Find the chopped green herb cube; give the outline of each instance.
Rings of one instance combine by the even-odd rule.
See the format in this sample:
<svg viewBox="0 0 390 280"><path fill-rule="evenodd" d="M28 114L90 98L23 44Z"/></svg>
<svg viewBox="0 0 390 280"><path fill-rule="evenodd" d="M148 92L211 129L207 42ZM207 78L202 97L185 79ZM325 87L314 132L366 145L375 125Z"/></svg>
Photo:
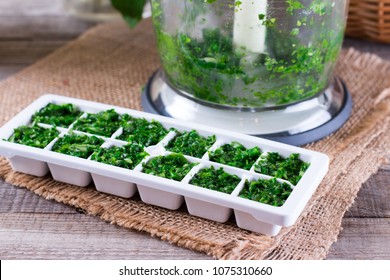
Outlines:
<svg viewBox="0 0 390 280"><path fill-rule="evenodd" d="M166 147L167 150L177 153L181 153L192 157L201 158L214 143L216 140L215 134L206 138L198 134L198 132L194 130L190 131L178 132L176 136L170 141Z"/></svg>
<svg viewBox="0 0 390 280"><path fill-rule="evenodd" d="M88 113L85 118L80 118L75 124L73 128L75 130L86 132L92 134L100 135L102 136L109 137L115 132L119 129L121 121L121 117L114 109L111 109L94 114Z"/></svg>
<svg viewBox="0 0 390 280"><path fill-rule="evenodd" d="M174 153L166 156L158 156L151 159L147 162L143 164L143 172L149 174L169 179L172 179L176 181L181 181L196 163L192 163L187 160L183 155Z"/></svg>
<svg viewBox="0 0 390 280"><path fill-rule="evenodd" d="M52 150L53 151L73 156L83 158L88 158L93 152L99 148L104 141L96 136L89 136L82 134L78 134L72 133L63 136L54 143Z"/></svg>
<svg viewBox="0 0 390 280"><path fill-rule="evenodd" d="M279 153L274 152L270 152L263 156L255 166L255 171L259 173L279 178L286 180L290 182L294 185L298 184L299 180L301 179L305 172L308 168L310 164L303 161L299 159L299 154L295 153L284 159Z"/></svg>
<svg viewBox="0 0 390 280"><path fill-rule="evenodd" d="M237 142L232 142L232 143L224 145L218 148L214 151L209 151L209 157L211 161L212 161L247 170L249 170L259 157L260 157L261 151L259 147L255 147L248 149L241 144Z"/></svg>
<svg viewBox="0 0 390 280"><path fill-rule="evenodd" d="M260 179L256 181L246 181L243 189L239 195L240 197L267 204L274 206L282 206L285 202L291 193L292 189L288 183L284 182L278 182L276 178L273 178L268 180L264 179Z"/></svg>
<svg viewBox="0 0 390 280"><path fill-rule="evenodd" d="M100 162L112 165L129 169L133 169L137 165L147 156L149 155L144 149L143 147L138 144L134 143L130 143L122 147L114 146L107 148L100 148L92 155L91 159Z"/></svg>
<svg viewBox="0 0 390 280"><path fill-rule="evenodd" d="M21 126L15 129L13 134L9 137L7 141L24 145L39 148L44 148L53 140L60 134L55 128L46 129L37 125L33 126Z"/></svg>
<svg viewBox="0 0 390 280"><path fill-rule="evenodd" d="M42 108L32 116L32 121L35 123L43 123L63 127L67 127L71 125L79 116L83 113L72 105L74 104L64 104L60 105L52 103L50 103Z"/></svg>
<svg viewBox="0 0 390 280"><path fill-rule="evenodd" d="M162 125L162 124L154 120L150 121L150 122L143 118L134 118L126 114L123 117L122 128L123 126L123 133L117 138L124 141L131 142L135 142L141 145L146 146L156 145L160 141L169 133Z"/></svg>
<svg viewBox="0 0 390 280"><path fill-rule="evenodd" d="M233 175L225 172L223 168L215 169L212 165L210 168L206 168L202 169L190 180L190 184L217 191L229 194L231 194L239 183L241 179L237 175Z"/></svg>

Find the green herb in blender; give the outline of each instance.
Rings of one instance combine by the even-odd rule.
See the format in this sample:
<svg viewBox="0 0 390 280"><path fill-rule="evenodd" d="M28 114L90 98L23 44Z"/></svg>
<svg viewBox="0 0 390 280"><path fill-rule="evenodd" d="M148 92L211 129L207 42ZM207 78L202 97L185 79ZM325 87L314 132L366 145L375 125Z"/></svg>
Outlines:
<svg viewBox="0 0 390 280"><path fill-rule="evenodd" d="M102 135L100 136L110 137L113 133L117 131L120 126L121 122L121 117L114 109L111 109L94 114L88 113L85 118L80 118L75 124L73 128L75 130L86 132L91 134Z"/></svg>
<svg viewBox="0 0 390 280"><path fill-rule="evenodd" d="M42 108L32 116L32 121L36 123L43 123L63 127L67 127L71 125L82 113L72 104L63 104L59 105L59 104L50 103Z"/></svg>
<svg viewBox="0 0 390 280"><path fill-rule="evenodd" d="M217 162L222 164L226 164L230 166L241 168L247 170L249 170L256 161L261 155L261 151L259 147L255 147L248 149L241 144L237 142L233 142L229 144L225 144L214 151L209 151L209 157L211 161Z"/></svg>
<svg viewBox="0 0 390 280"><path fill-rule="evenodd" d="M196 163L192 163L187 160L183 155L174 153L166 156L158 156L151 159L147 162L143 164L143 168L142 172L153 175L169 179L172 179L176 181L181 181Z"/></svg>
<svg viewBox="0 0 390 280"><path fill-rule="evenodd" d="M288 183L284 182L282 183L277 181L276 178L273 178L268 180L264 179L260 179L256 181L246 181L243 189L238 196L248 199L262 203L267 204L278 207L283 205L291 193L292 189Z"/></svg>
<svg viewBox="0 0 390 280"><path fill-rule="evenodd" d="M263 156L255 166L255 171L259 173L279 178L286 180L290 182L294 185L298 184L299 181L309 167L309 163L304 162L299 158L299 154L295 153L286 158L282 157L279 153L274 152L270 152Z"/></svg>
<svg viewBox="0 0 390 280"><path fill-rule="evenodd" d="M126 114L125 114L122 121L123 133L119 136L117 138L124 141L131 142L135 142L141 145L146 146L156 145L160 141L169 133L162 125L162 124L154 120L150 121L150 122L143 118L134 118Z"/></svg>
<svg viewBox="0 0 390 280"><path fill-rule="evenodd" d="M210 168L206 168L202 169L190 180L190 184L217 191L229 194L231 194L234 190L240 181L240 177L225 172L223 168L215 169L212 165Z"/></svg>
<svg viewBox="0 0 390 280"><path fill-rule="evenodd" d="M197 131L193 130L191 131L177 132L177 135L170 141L166 147L167 150L177 153L181 153L190 156L194 157L201 158L214 143L216 139L215 135L210 136L206 137L201 136Z"/></svg>
<svg viewBox="0 0 390 280"><path fill-rule="evenodd" d="M134 167L140 163L145 157L149 155L144 149L143 147L135 143L130 143L126 145L118 147L119 146L114 146L107 148L100 148L92 154L91 159L100 162L112 165L129 169L134 169Z"/></svg>
<svg viewBox="0 0 390 280"><path fill-rule="evenodd" d="M218 0L214 1L181 1L181 5L175 6L177 16L171 14L172 5L170 1L152 0L153 19L159 52L166 78L172 86L194 99L203 102L231 107L261 108L293 104L312 97L322 92L329 84L332 71L335 66L341 48L345 27L346 1L300 0L290 0L268 1L264 11L250 12L259 2L253 0L251 4L240 5L243 1ZM245 40L237 41L234 35L244 33L253 34L253 29L258 30L259 36L264 38L264 42L259 40L260 47L257 52L246 47ZM249 26L236 24L238 14L251 15L244 20ZM238 26L239 30L233 30Z"/></svg>
<svg viewBox="0 0 390 280"><path fill-rule="evenodd" d="M15 129L13 134L7 139L7 141L24 145L39 148L44 148L54 139L60 134L55 128L51 128L47 129L36 125L33 126L21 126Z"/></svg>
<svg viewBox="0 0 390 280"><path fill-rule="evenodd" d="M88 158L93 152L99 148L104 141L96 136L88 136L83 134L79 134L71 133L72 134L67 134L57 140L53 146L52 151L77 157L84 158Z"/></svg>

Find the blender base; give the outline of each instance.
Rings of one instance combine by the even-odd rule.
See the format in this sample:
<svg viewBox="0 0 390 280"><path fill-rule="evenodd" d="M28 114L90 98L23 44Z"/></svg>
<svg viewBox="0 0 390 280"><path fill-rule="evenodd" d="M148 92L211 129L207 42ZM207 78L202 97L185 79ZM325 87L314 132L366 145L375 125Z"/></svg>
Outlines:
<svg viewBox="0 0 390 280"><path fill-rule="evenodd" d="M311 99L287 106L259 111L234 110L201 104L185 96L165 82L163 73L160 69L150 78L143 91L141 100L144 111L151 113L222 128L296 146L301 146L321 139L338 130L348 119L352 110L352 99L346 85L336 76L330 86L322 93Z"/></svg>

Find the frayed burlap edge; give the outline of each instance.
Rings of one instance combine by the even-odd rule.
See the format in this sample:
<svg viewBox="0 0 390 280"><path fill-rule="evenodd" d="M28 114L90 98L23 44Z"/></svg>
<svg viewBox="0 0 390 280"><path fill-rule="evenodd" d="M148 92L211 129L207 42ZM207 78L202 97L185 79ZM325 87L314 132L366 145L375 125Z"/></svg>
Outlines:
<svg viewBox="0 0 390 280"><path fill-rule="evenodd" d="M215 227L215 231L226 230L226 225L216 223L196 218L184 212L178 211L171 211L145 204L136 199L124 199L99 192L91 188L82 188L54 181L49 177L40 178L12 171L11 167L6 159L0 158L0 175L7 182L16 186L28 189L39 196L75 207L90 215L96 216L107 222L126 228L145 232L174 244L210 255L218 259L261 258L260 252L264 251L274 244L273 239L268 237L263 239L260 244L256 244L256 235L249 233L240 234L241 238L225 243L214 240L209 241L201 236L193 237L192 230L188 230L188 226L187 221L183 221L183 217L204 227L210 226ZM230 225L232 232L240 232L234 225ZM176 223L172 226L171 221L182 221L182 223ZM249 252L257 253L249 257Z"/></svg>
<svg viewBox="0 0 390 280"><path fill-rule="evenodd" d="M241 230L232 223L221 224L194 217L183 211L171 211L144 204L138 200L127 200L97 192L91 188L81 188L53 181L50 177L38 178L14 172L10 168L6 159L0 159L0 174L7 182L27 189L47 199L51 199L81 209L88 214L100 217L103 220L127 228L146 232L176 245L208 254L218 259L321 259L325 258L331 244L336 241L341 228L341 221L344 214L352 204L361 186L372 174L376 172L389 149L389 144L385 141L390 138L389 99L390 84L385 81L390 73L390 64L371 54L363 54L351 49L341 55L338 71L345 81L359 81L353 76L359 73L367 74L367 89L371 89L371 95L361 96L361 86L349 85L355 101L354 114L344 127L334 134L321 141L307 146L307 148L327 153L331 159L331 169L295 225L289 228L285 228L275 237L269 237ZM37 70L41 71L49 67L46 65L62 55L68 54L80 44L85 44L92 39L98 41L105 28L104 26L88 32L78 39L42 61L7 81L6 89L18 87L14 83L26 80L26 84L30 85L32 77L39 81L39 75L35 77ZM141 27L132 32L142 39L150 39L148 33ZM139 107L139 98L131 103L135 107ZM106 96L100 97L100 101L110 102ZM115 42L119 45L114 49L120 53L120 42ZM122 102L117 97L111 104ZM141 78L148 77L147 71L142 74ZM141 84L145 81L135 80L135 84ZM36 88L46 88L47 84ZM77 92L76 97L84 97ZM8 119L3 113L2 119ZM115 31L119 34L126 31ZM156 62L151 58L151 64ZM102 45L100 52L104 52ZM377 88L373 88L374 82Z"/></svg>

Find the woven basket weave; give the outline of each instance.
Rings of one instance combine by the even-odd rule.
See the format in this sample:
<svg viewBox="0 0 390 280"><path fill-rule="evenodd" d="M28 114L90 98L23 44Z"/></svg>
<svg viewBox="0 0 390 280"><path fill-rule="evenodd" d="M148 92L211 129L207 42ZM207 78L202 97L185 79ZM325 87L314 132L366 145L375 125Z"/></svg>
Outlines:
<svg viewBox="0 0 390 280"><path fill-rule="evenodd" d="M348 17L346 33L347 36L381 42L390 43L390 0L350 0L349 14Z"/></svg>

